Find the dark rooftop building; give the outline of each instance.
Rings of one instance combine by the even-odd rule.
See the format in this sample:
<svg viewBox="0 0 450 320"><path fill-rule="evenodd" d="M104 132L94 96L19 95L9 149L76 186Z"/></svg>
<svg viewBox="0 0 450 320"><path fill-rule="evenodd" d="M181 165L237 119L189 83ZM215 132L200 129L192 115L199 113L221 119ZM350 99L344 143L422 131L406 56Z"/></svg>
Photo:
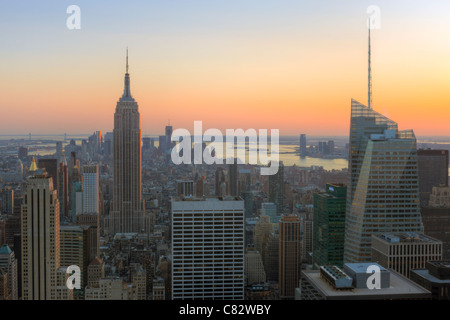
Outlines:
<svg viewBox="0 0 450 320"><path fill-rule="evenodd" d="M450 296L450 261L446 260L447 261L429 261L426 265L426 269L416 269L411 271L411 280L415 282L424 288L431 292L433 300L449 300Z"/></svg>
<svg viewBox="0 0 450 320"><path fill-rule="evenodd" d="M433 187L442 186L448 186L448 180L449 150L443 150L419 149L417 154L419 174L419 185L421 206L428 206L428 203Z"/></svg>

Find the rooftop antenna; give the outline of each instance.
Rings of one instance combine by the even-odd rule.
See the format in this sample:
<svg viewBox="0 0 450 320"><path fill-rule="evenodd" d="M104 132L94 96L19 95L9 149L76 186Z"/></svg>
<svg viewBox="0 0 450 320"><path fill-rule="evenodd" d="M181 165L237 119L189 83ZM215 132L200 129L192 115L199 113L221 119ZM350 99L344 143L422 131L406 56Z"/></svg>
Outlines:
<svg viewBox="0 0 450 320"><path fill-rule="evenodd" d="M126 72L128 75L128 48L127 46L126 53Z"/></svg>
<svg viewBox="0 0 450 320"><path fill-rule="evenodd" d="M372 83L371 64L371 40L370 33L372 26L371 22L371 18L369 15L368 28L369 32L368 43L368 107L370 110L373 106L372 95Z"/></svg>

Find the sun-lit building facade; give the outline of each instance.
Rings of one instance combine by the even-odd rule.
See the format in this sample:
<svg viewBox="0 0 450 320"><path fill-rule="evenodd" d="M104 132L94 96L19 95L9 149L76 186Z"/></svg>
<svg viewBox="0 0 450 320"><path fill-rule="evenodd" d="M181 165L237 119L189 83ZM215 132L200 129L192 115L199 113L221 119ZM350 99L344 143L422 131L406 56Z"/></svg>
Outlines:
<svg viewBox="0 0 450 320"><path fill-rule="evenodd" d="M397 123L352 99L351 116L349 167L349 185L347 197L344 262L366 262L371 260L371 235L376 234L398 232L423 232L420 211L418 170L416 140L413 130L399 131Z"/></svg>

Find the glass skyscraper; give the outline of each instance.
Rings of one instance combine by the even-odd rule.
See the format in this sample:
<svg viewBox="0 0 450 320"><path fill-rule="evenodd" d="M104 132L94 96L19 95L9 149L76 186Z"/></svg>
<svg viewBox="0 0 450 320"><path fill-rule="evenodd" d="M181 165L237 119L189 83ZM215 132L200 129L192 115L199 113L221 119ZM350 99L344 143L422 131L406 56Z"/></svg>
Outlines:
<svg viewBox="0 0 450 320"><path fill-rule="evenodd" d="M284 195L284 166L282 162L279 162L279 169L277 173L269 176L269 193L268 197L270 202L275 204L277 209L277 215L283 215Z"/></svg>
<svg viewBox="0 0 450 320"><path fill-rule="evenodd" d="M346 202L347 188L344 184L327 184L326 186L326 192L314 194L313 245L313 265L317 268L326 265L334 265L343 268L345 225Z"/></svg>
<svg viewBox="0 0 450 320"><path fill-rule="evenodd" d="M420 211L416 139L412 130L404 131L399 131L397 123L352 99L351 112L350 145L349 164L349 185L347 197L344 262L366 262L371 260L371 235L376 234L394 232L423 232Z"/></svg>

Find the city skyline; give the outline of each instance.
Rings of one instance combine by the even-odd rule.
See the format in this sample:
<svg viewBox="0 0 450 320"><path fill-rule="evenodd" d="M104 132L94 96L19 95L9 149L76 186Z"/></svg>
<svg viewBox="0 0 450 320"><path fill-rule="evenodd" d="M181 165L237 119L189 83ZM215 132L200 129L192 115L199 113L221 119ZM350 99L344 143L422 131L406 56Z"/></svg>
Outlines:
<svg viewBox="0 0 450 320"><path fill-rule="evenodd" d="M263 315L278 316L279 311L292 313L274 301L342 300L450 300L450 135L447 131L450 44L442 40L450 31L450 3L431 1L343 0L257 0L192 0L108 2L104 0L55 3L48 1L0 4L0 12L7 14L0 25L6 31L0 46L5 75L0 82L2 125L0 131L0 300L153 300L150 309L180 316ZM173 300L167 308L161 300Z"/></svg>
<svg viewBox="0 0 450 320"><path fill-rule="evenodd" d="M28 132L51 134L66 132L112 131L113 118L105 115L110 114L121 86L122 64L125 47L129 47L134 94L141 104L142 128L146 134L158 134L169 121L174 127L191 129L194 120L202 120L207 128L282 128L280 135L296 135L303 131L311 135L326 134L348 135L348 102L352 99L367 102L367 45L366 10L369 5L378 5L381 11L381 27L372 33L373 102L378 111L386 116L402 120L403 129L414 129L417 136L446 135L445 119L450 113L447 108L450 98L443 93L450 83L446 75L450 69L447 59L450 46L440 39L450 28L450 23L444 17L443 7L450 6L438 1L426 2L412 1L391 3L384 1L342 1L338 3L319 1L313 4L300 1L286 1L281 4L271 1L262 1L258 4L195 1L194 7L175 0L175 6L153 2L126 5L127 14L122 16L125 3L111 4L99 1L92 4L81 0L81 30L68 30L65 25L67 4L53 5L49 2L12 4L0 8L7 14L0 25L5 30L15 29L5 34L3 57L9 63L4 67L8 76L0 81L0 88L4 91L1 108L5 122L0 134L20 134L25 126ZM34 123L37 116L43 121Z"/></svg>

